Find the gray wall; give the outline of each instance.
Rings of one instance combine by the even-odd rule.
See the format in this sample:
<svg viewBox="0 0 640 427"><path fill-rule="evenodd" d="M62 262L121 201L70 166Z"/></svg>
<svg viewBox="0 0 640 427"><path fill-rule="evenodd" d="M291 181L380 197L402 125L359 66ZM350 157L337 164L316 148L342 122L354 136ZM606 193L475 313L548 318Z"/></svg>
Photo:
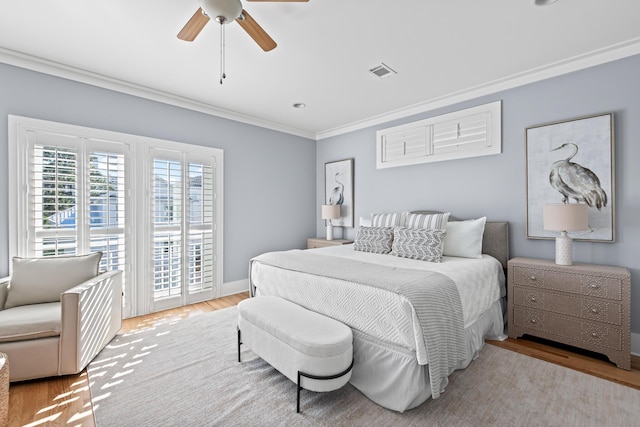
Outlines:
<svg viewBox="0 0 640 427"><path fill-rule="evenodd" d="M640 174L640 55L527 85L404 119L322 140L317 144L317 205L322 203L324 196L324 162L349 158L355 158L354 189L355 221L374 212L381 212L426 209L449 211L459 218L472 218L485 215L491 220L506 220L510 222L510 241L511 255L553 259L555 255L554 241L526 239L525 146L525 129L530 126L595 114L613 112L615 130L615 185L616 243L574 242L574 260L580 262L624 266L630 269L632 276L632 331L640 334ZM502 154L498 155L378 170L375 166L375 134L376 130L490 102L502 99ZM323 223L316 210L316 233L322 237L325 233ZM345 237L354 238L355 229L345 229Z"/></svg>
<svg viewBox="0 0 640 427"><path fill-rule="evenodd" d="M251 257L269 250L306 247L306 238L314 233L315 195L312 190L315 183L315 141L211 116L11 66L0 63L0 277L7 276L9 269L8 238L8 199L7 176L8 141L7 114L16 115L224 149L224 282L247 279L248 261Z"/></svg>

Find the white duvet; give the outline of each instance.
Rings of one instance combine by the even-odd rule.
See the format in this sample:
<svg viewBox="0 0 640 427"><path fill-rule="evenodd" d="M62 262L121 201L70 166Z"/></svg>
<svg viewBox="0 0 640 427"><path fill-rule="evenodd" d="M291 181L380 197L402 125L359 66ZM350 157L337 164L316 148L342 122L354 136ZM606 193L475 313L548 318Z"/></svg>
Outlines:
<svg viewBox="0 0 640 427"><path fill-rule="evenodd" d="M251 283L257 288L256 295L276 295L338 320L355 329L394 345L398 345L416 353L418 363L423 365L428 363L421 327L412 306L404 296L382 289L336 279L282 269L258 262L251 263ZM485 255L480 259L444 257L441 263L412 260L393 256L354 251L353 244L312 249L325 255L356 259L360 261L404 268L433 271L446 275L454 281L460 294L465 328L473 324L481 314L505 294L505 280L502 266L495 258Z"/></svg>

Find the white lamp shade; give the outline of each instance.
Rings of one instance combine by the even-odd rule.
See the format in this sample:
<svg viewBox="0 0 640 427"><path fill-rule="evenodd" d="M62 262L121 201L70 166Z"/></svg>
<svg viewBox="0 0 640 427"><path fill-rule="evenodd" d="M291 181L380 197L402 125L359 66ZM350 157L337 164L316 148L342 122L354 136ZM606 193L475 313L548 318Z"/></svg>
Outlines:
<svg viewBox="0 0 640 427"><path fill-rule="evenodd" d="M322 205L322 219L336 219L340 218L340 205Z"/></svg>
<svg viewBox="0 0 640 427"><path fill-rule="evenodd" d="M556 231L571 231L584 230L588 229L588 207L584 204L549 204L544 206L543 211L543 225L545 230Z"/></svg>
<svg viewBox="0 0 640 427"><path fill-rule="evenodd" d="M242 13L242 5L240 0L199 0L200 6L209 17L214 20L219 17L223 17L224 19L223 23L233 22Z"/></svg>

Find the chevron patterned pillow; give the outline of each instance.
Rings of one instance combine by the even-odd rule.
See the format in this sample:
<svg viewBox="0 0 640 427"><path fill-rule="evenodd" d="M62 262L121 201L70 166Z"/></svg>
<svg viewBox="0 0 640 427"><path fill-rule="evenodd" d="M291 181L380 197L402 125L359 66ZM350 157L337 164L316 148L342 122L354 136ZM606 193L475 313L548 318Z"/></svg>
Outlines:
<svg viewBox="0 0 640 427"><path fill-rule="evenodd" d="M394 234L391 255L418 260L423 260L433 262L440 262L442 258L443 245L446 231L438 229L405 228L399 227L394 229Z"/></svg>
<svg viewBox="0 0 640 427"><path fill-rule="evenodd" d="M359 251L383 254L391 253L394 232L392 227L359 227L354 242L354 250Z"/></svg>

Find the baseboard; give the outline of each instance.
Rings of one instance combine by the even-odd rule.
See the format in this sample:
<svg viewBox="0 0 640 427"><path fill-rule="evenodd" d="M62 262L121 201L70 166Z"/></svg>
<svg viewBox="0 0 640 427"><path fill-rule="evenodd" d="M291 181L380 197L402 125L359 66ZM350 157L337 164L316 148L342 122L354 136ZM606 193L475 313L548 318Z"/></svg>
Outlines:
<svg viewBox="0 0 640 427"><path fill-rule="evenodd" d="M231 295L243 292L249 292L249 281L250 280L246 279L236 281L223 283L220 290L220 297Z"/></svg>
<svg viewBox="0 0 640 427"><path fill-rule="evenodd" d="M640 334L635 333L631 333L631 354L634 356L640 357Z"/></svg>

